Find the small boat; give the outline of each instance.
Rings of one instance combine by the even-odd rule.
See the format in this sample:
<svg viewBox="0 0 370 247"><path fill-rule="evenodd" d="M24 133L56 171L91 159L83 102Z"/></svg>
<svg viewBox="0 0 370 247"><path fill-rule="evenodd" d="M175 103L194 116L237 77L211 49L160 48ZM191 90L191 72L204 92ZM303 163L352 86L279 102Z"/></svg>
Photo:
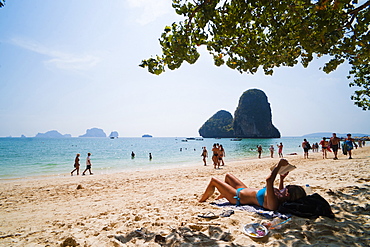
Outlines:
<svg viewBox="0 0 370 247"><path fill-rule="evenodd" d="M186 138L186 140L195 140L195 138L193 137L189 137L191 138Z"/></svg>
<svg viewBox="0 0 370 247"><path fill-rule="evenodd" d="M188 142L188 140L186 139L184 139L180 141L184 142Z"/></svg>
<svg viewBox="0 0 370 247"><path fill-rule="evenodd" d="M243 139L241 138L234 138L229 140L233 141L241 141Z"/></svg>
<svg viewBox="0 0 370 247"><path fill-rule="evenodd" d="M196 141L203 141L205 139L201 138L196 138Z"/></svg>

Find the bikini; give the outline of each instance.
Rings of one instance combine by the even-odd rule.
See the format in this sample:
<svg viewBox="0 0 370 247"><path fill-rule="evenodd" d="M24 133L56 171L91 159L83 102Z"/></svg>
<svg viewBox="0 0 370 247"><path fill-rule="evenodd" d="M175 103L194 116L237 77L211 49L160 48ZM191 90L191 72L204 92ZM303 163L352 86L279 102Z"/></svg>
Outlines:
<svg viewBox="0 0 370 247"><path fill-rule="evenodd" d="M258 202L261 207L263 207L265 194L266 190L266 188L264 188L260 190L256 193L256 197ZM236 191L236 196L234 198L237 200L236 205L239 206L241 205L240 200L240 191L246 188L238 188Z"/></svg>

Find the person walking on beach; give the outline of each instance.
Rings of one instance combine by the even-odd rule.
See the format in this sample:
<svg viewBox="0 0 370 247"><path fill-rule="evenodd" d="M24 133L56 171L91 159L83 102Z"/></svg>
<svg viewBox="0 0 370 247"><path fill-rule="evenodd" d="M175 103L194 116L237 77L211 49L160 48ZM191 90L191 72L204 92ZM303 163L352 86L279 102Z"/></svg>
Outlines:
<svg viewBox="0 0 370 247"><path fill-rule="evenodd" d="M88 155L86 159L86 168L83 173L82 175L86 175L85 174L88 169L90 175L94 175L93 174L91 171L91 166L92 166L90 157L91 155L91 153L86 154Z"/></svg>
<svg viewBox="0 0 370 247"><path fill-rule="evenodd" d="M327 157L327 151L329 142L325 140L327 139L324 137L323 138L320 142L319 144L323 147L322 148L323 159L326 159Z"/></svg>
<svg viewBox="0 0 370 247"><path fill-rule="evenodd" d="M304 141L302 143L302 147L304 151L304 158L307 158L308 160L308 152L310 148L311 150L311 147L309 143L305 138Z"/></svg>
<svg viewBox="0 0 370 247"><path fill-rule="evenodd" d="M201 156L203 157L204 166L208 165L206 163L206 158L208 158L208 152L206 148L206 147L201 148L203 149L202 152Z"/></svg>
<svg viewBox="0 0 370 247"><path fill-rule="evenodd" d="M153 154L149 153L149 160L152 160L152 155Z"/></svg>
<svg viewBox="0 0 370 247"><path fill-rule="evenodd" d="M340 138L337 137L335 132L334 134L333 132L331 139L330 137L329 146L333 151L334 155L334 160L338 160L337 153L338 153L338 149L340 149Z"/></svg>
<svg viewBox="0 0 370 247"><path fill-rule="evenodd" d="M274 145L270 145L269 150L270 150L270 154L271 158L273 158L274 152Z"/></svg>
<svg viewBox="0 0 370 247"><path fill-rule="evenodd" d="M221 162L221 166L224 166L224 162L223 157L225 157L225 151L222 145L220 145L219 148L219 165Z"/></svg>
<svg viewBox="0 0 370 247"><path fill-rule="evenodd" d="M261 159L261 155L263 151L262 146L261 145L257 145L257 150L259 155L258 156L259 159Z"/></svg>
<svg viewBox="0 0 370 247"><path fill-rule="evenodd" d="M357 150L357 145L354 140L351 136L351 134L347 134L347 138L345 138L344 143L346 146L347 151L349 156L349 159L352 159L352 150L354 145Z"/></svg>
<svg viewBox="0 0 370 247"><path fill-rule="evenodd" d="M277 144L278 150L278 152L279 158L283 158L283 144L281 143L279 144Z"/></svg>
<svg viewBox="0 0 370 247"><path fill-rule="evenodd" d="M75 169L71 171L71 176L73 176L73 174L76 170L77 171L77 175L79 175L80 163L79 164L80 158L79 160L80 155L81 154L77 153L75 159L74 167Z"/></svg>

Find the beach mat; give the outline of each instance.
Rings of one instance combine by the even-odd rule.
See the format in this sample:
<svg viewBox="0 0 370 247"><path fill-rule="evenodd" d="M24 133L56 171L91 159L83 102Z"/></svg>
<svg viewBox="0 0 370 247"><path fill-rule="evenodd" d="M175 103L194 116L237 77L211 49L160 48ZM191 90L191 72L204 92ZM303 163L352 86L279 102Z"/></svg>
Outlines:
<svg viewBox="0 0 370 247"><path fill-rule="evenodd" d="M269 219L273 218L278 217L285 220L289 218L293 215L289 214L286 214L280 213L276 211L267 210L262 207L257 206L253 205L242 205L238 206L230 203L230 202L225 199L221 199L210 203L212 205L222 208L250 212L256 213Z"/></svg>

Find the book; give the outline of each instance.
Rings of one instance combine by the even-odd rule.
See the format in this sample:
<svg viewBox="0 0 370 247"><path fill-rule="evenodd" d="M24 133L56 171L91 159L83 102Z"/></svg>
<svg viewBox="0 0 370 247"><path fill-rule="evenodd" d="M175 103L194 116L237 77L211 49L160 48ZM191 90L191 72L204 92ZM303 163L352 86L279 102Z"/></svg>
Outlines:
<svg viewBox="0 0 370 247"><path fill-rule="evenodd" d="M289 164L285 166L282 166L278 172L278 174L282 175L286 174L286 173L291 171L295 169L296 167L296 166ZM272 171L277 165L277 164L273 166L269 169Z"/></svg>

